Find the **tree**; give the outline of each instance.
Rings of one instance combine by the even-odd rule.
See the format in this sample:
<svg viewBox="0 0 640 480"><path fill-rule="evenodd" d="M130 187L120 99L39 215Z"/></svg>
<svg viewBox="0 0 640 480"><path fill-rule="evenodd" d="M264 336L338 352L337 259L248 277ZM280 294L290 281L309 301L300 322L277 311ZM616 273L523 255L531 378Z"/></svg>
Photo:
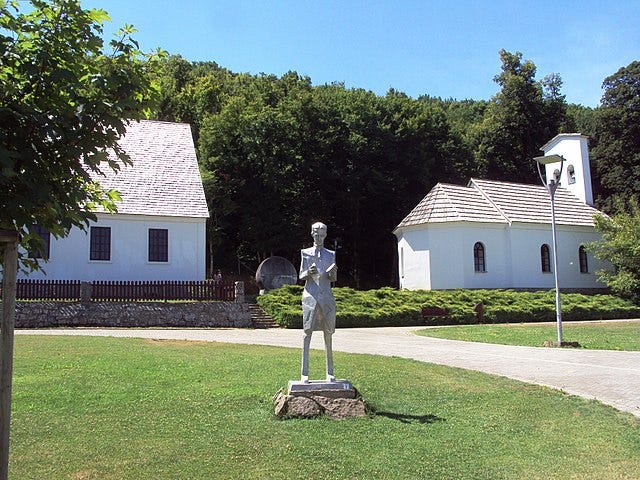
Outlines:
<svg viewBox="0 0 640 480"><path fill-rule="evenodd" d="M621 68L614 74L605 79L603 85L604 91L596 117L595 140L591 150L600 182L600 187L596 197L598 205L608 211L613 210L616 199L626 199L633 195L640 195L640 135L640 61L635 61Z"/></svg>
<svg viewBox="0 0 640 480"><path fill-rule="evenodd" d="M581 133L589 137L592 143L595 136L595 125L596 115L598 110L593 108L577 104L569 104L567 107L567 122L568 126L566 130Z"/></svg>
<svg viewBox="0 0 640 480"><path fill-rule="evenodd" d="M111 43L112 53L108 56L103 53L102 24L109 18L104 10L83 10L77 0L31 0L26 13L21 13L19 2L0 0L0 143L0 232L18 232L22 234L21 242L29 251L39 247L42 241L33 230L36 224L58 237L66 235L72 226L84 227L97 216L91 211L99 205L109 211L114 209L115 192L105 192L89 173L100 174L103 162L115 170L129 158L116 142L125 131L127 119L139 118L152 99L152 88L147 72L148 63L141 60L137 43L129 37L134 29L127 25ZM3 299L0 392L0 479L8 478L9 434L13 354L13 324L15 297L15 274L18 258L14 241L3 251ZM37 260L23 257L22 263L32 268L38 268Z"/></svg>
<svg viewBox="0 0 640 480"><path fill-rule="evenodd" d="M363 89L348 89L339 84L312 87L310 79L290 72L281 77L237 75L225 84L221 107L203 115L199 136L199 156L210 208L208 243L219 264L238 258L253 267L267 255L278 254L296 261L301 247L309 242L308 227L319 219L330 225L329 246L339 245L340 283L366 287L391 284L395 276L394 262L396 243L391 231L437 180L458 179L459 172L451 168L461 143L451 134L442 106L412 99L401 92L391 91L383 98Z"/></svg>
<svg viewBox="0 0 640 480"><path fill-rule="evenodd" d="M595 216L595 224L597 229L602 235L602 240L591 244L590 249L598 258L609 261L614 266L614 271L604 271L598 272L599 278L609 286L613 292L640 304L640 207L636 198L632 198L626 205L620 201L616 201L617 213L611 217L600 215Z"/></svg>
<svg viewBox="0 0 640 480"><path fill-rule="evenodd" d="M223 102L229 92L227 91L234 75L214 62L189 62L177 54L163 59L157 65L153 78L157 83L160 91L157 111L155 117L162 120L190 123L196 141L202 121L206 115L219 112Z"/></svg>
<svg viewBox="0 0 640 480"><path fill-rule="evenodd" d="M550 75L541 82L535 81L536 65L530 60L523 61L521 52L511 53L501 49L499 53L502 64L501 71L493 80L502 88L492 99L485 112L482 124L478 127L476 145L476 158L483 175L493 179L536 183L538 176L532 158L539 155L540 147L558 133L566 119L566 104L564 98L560 93L562 82L557 74Z"/></svg>
<svg viewBox="0 0 640 480"><path fill-rule="evenodd" d="M126 25L110 43L111 54L103 53L102 24L110 18L104 10L84 10L77 0L32 0L27 7L24 2L0 0L0 162L0 229L17 230L22 236L22 245L28 249L38 248L39 237L31 232L35 223L58 237L65 236L72 226L83 227L96 218L92 210L100 206L108 211L114 210L115 192L106 192L90 178L90 173L99 174L104 166L115 169L129 160L117 143L129 119L139 119L153 103L154 90L148 75L153 57L144 59L131 35L136 30ZM22 263L32 268L38 267L34 260L22 257Z"/></svg>

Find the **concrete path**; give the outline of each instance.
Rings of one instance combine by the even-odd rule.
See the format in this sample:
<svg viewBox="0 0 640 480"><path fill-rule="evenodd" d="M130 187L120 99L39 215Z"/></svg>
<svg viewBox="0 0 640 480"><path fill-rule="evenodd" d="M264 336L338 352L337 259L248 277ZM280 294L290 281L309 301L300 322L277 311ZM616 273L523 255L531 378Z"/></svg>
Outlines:
<svg viewBox="0 0 640 480"><path fill-rule="evenodd" d="M559 389L568 393L599 401L640 417L640 352L543 348L510 346L447 340L417 336L412 332L422 327L389 327L385 328L368 328L338 329L334 335L333 345L335 351L393 356L480 371ZM272 329L264 330L238 329L53 329L39 330L16 330L16 334L59 335L80 335L210 341L301 348L302 336L301 330ZM323 349L322 335L317 333L312 338L312 348Z"/></svg>

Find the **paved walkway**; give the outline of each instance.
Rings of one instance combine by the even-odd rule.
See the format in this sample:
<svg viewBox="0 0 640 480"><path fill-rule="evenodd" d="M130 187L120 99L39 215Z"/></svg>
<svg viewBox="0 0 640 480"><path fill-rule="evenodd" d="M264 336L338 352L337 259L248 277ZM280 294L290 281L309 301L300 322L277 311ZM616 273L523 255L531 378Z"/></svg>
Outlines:
<svg viewBox="0 0 640 480"><path fill-rule="evenodd" d="M640 417L640 352L627 352L595 350L540 348L498 345L447 340L418 336L412 332L420 327L390 327L386 328L368 328L338 329L334 335L334 351L362 353L409 358L421 361L475 370L559 389L568 393L599 401ZM238 329L50 329L46 330L16 330L16 334L61 335L83 335L209 341L301 348L302 336L301 330L272 329L266 330ZM316 333L312 340L312 348L323 349L322 335Z"/></svg>

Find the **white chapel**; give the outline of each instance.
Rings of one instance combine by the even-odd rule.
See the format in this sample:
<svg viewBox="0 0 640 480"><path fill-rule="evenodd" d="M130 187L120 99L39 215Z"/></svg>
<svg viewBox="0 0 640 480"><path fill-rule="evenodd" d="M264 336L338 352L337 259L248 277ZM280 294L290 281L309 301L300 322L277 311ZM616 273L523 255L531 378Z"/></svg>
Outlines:
<svg viewBox="0 0 640 480"><path fill-rule="evenodd" d="M554 288L551 203L548 191L542 184L533 185L471 178L466 186L438 183L394 230L398 243L400 289L426 289L483 288ZM559 285L564 289L592 289L605 287L597 278L595 271L609 267L586 251L585 244L601 239L594 227L593 216L600 213L593 205L587 138L580 134L558 134L541 148L545 155L557 154L565 158L559 187L555 194ZM549 179L559 164L548 164L546 174Z"/></svg>

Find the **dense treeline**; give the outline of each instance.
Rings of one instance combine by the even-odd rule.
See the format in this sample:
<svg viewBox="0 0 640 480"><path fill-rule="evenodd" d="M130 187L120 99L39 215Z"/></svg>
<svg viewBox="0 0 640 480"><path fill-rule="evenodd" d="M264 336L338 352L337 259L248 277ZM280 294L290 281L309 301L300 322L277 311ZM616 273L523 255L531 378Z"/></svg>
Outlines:
<svg viewBox="0 0 640 480"><path fill-rule="evenodd" d="M396 272L394 228L436 182L466 183L470 176L534 183L539 182L532 159L546 141L559 132L580 131L591 136L602 130L599 110L567 104L561 92L562 81L556 73L536 81L536 66L520 54L501 51L502 68L494 79L501 89L490 101L440 99L426 96L415 99L392 89L384 97L361 89L347 89L341 84L313 86L310 79L291 71L283 76L236 74L211 62L189 62L175 55L163 62L156 78L162 93L157 119L186 122L192 125L211 215L207 235L211 268L235 268L243 264L253 270L264 257L277 253L297 262L300 248L310 243L309 226L318 219L329 225L328 246L338 248L341 284L366 287L394 284ZM616 191L615 181L607 185L607 196ZM594 172L596 193L600 191L598 169Z"/></svg>

